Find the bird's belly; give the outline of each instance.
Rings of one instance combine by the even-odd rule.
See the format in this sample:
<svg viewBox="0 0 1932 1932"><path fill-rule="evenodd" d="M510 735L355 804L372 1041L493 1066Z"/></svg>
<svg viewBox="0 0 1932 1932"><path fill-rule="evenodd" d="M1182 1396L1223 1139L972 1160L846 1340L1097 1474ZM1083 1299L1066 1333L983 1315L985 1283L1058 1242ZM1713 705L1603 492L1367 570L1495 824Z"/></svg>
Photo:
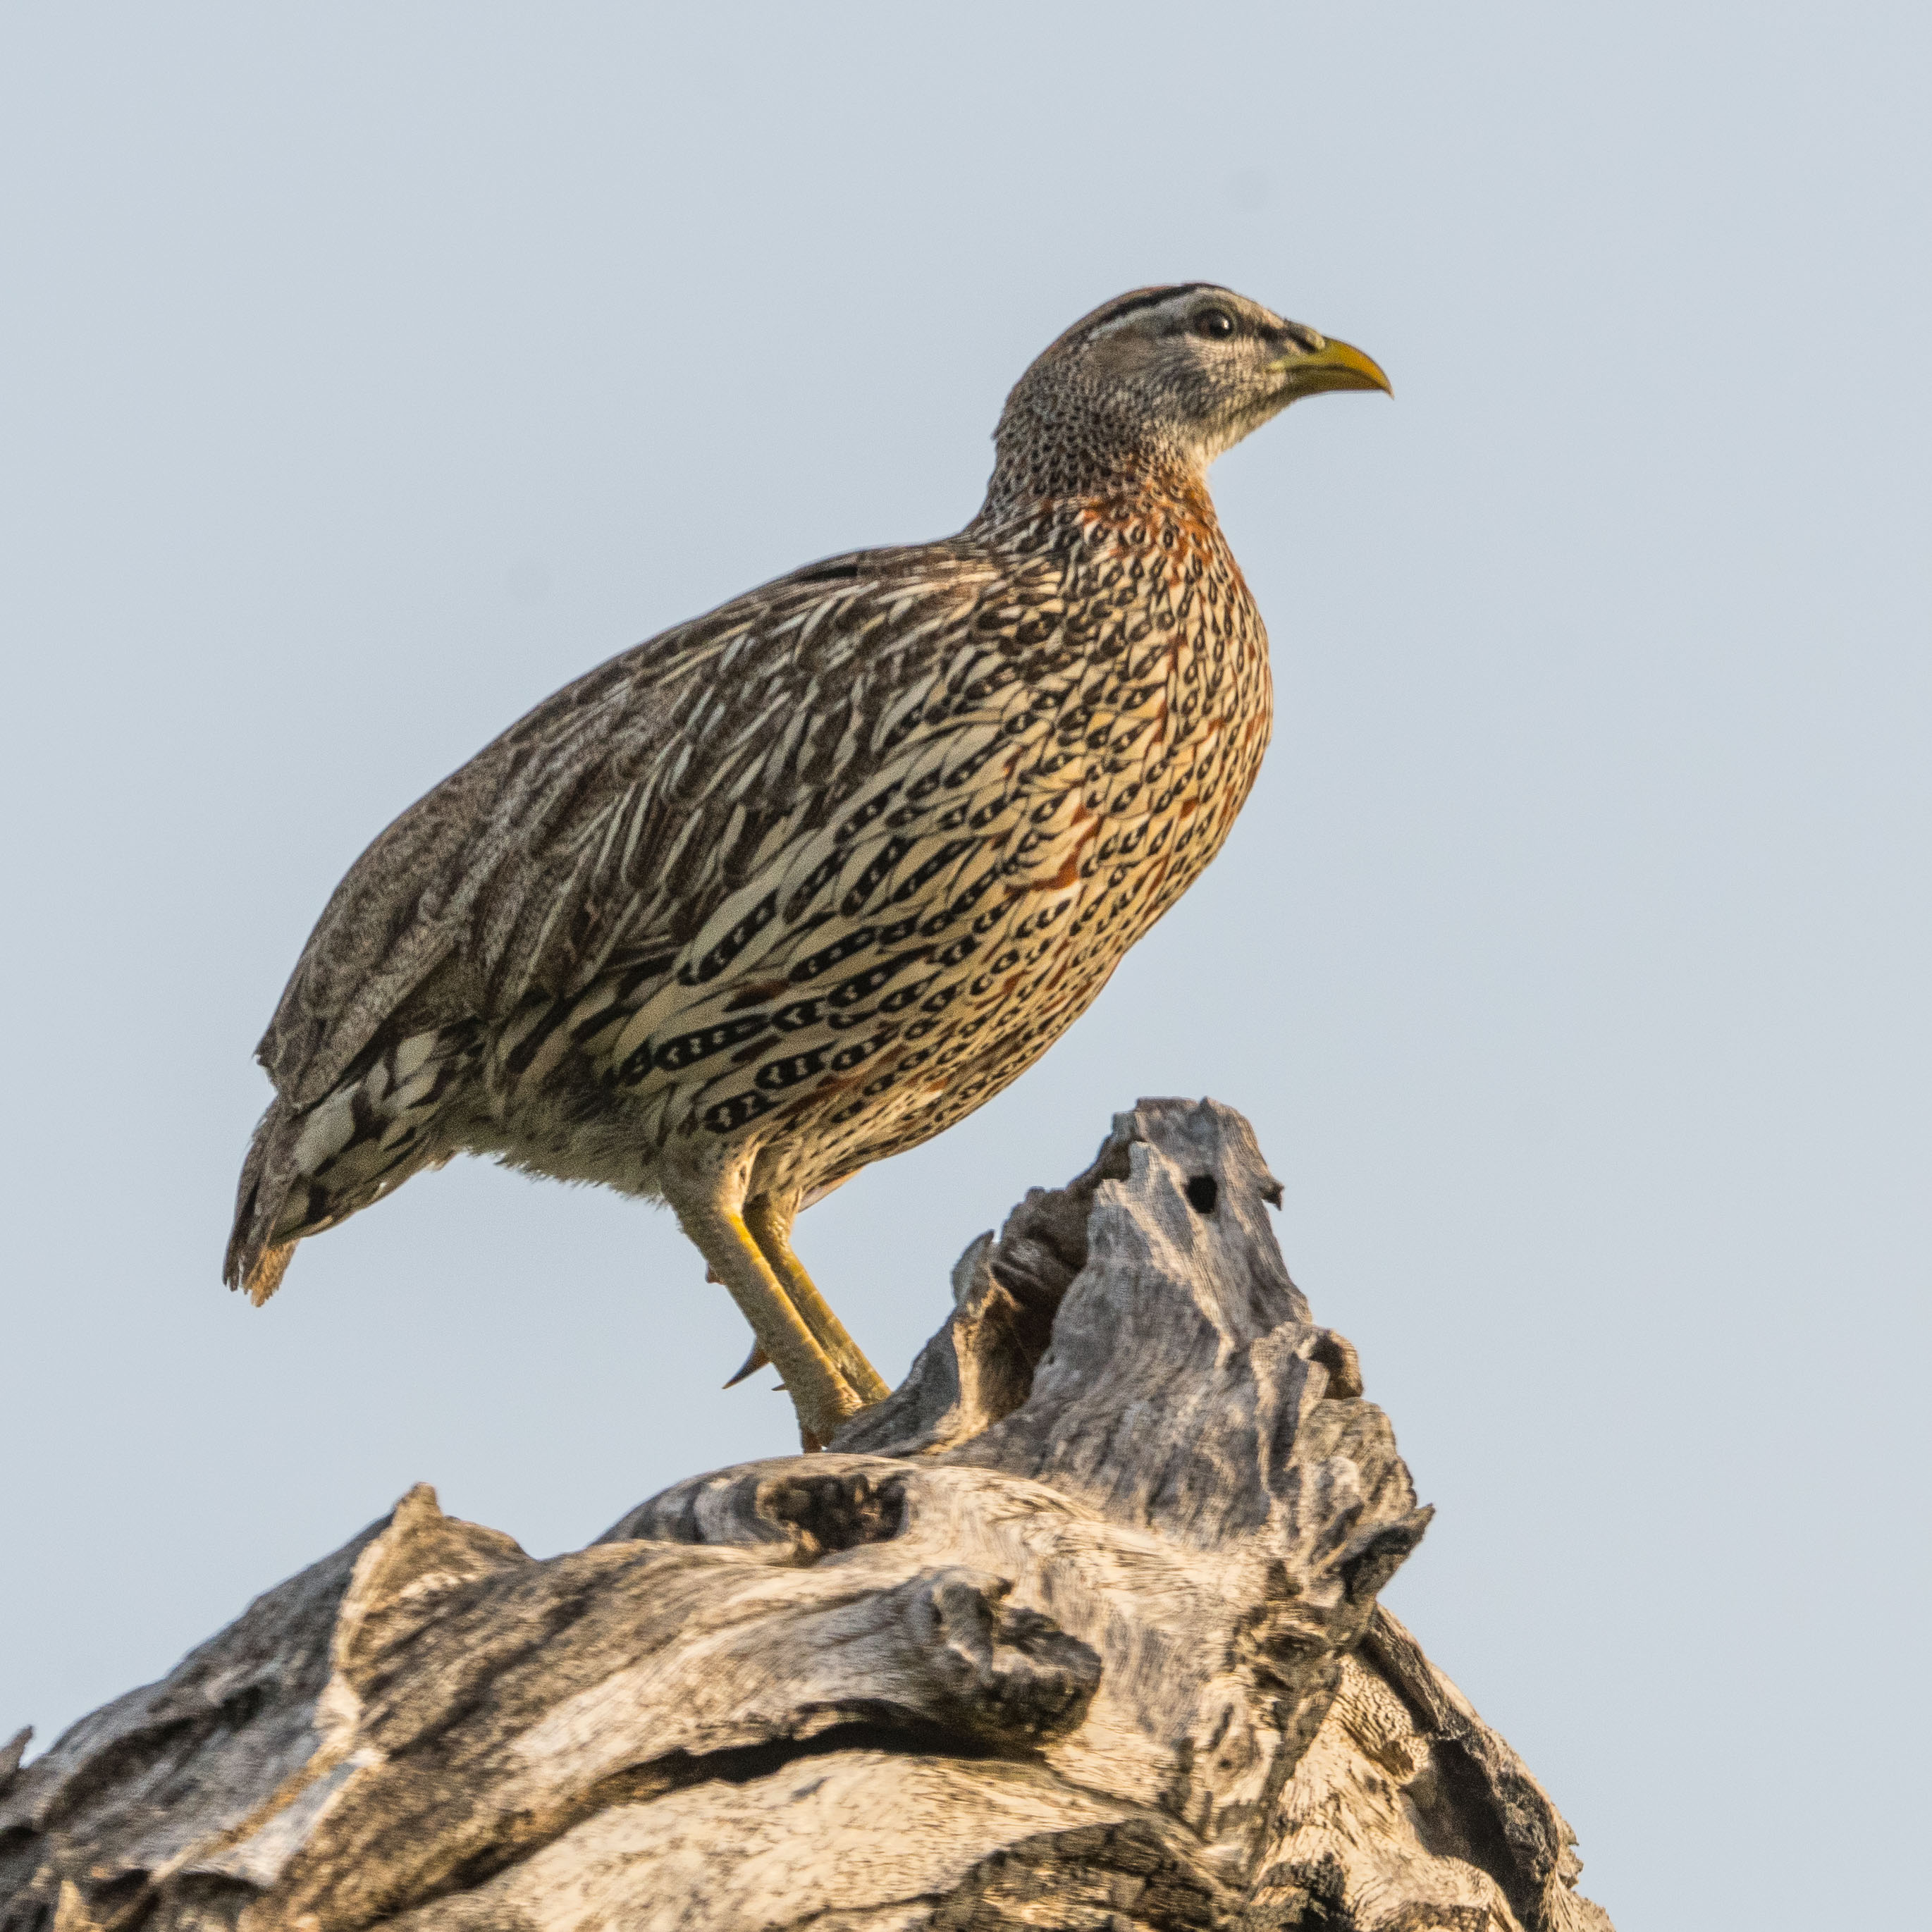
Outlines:
<svg viewBox="0 0 1932 1932"><path fill-rule="evenodd" d="M793 1130L772 1136L760 1164L773 1169L770 1185L826 1186L870 1162L922 1143L986 1102L1026 1070L1094 1001L1127 952L1197 878L1222 844L1251 782L1259 744L1250 758L1226 761L1225 782L1185 790L1162 809L1106 823L1088 842L1076 877L1062 890L1052 877L1013 896L968 972L938 986L928 1004L879 1054L876 1070L803 1108Z"/></svg>
<svg viewBox="0 0 1932 1932"><path fill-rule="evenodd" d="M1251 773L1206 733L1197 756L1177 763L1174 796L1127 784L1122 810L1088 812L1092 774L1070 772L1044 836L1029 840L1046 798L1029 794L1016 800L1009 838L995 831L973 865L934 879L932 891L895 902L890 920L866 914L818 927L800 943L760 955L754 968L692 988L669 974L625 1000L577 1018L551 1015L552 1043L602 1022L590 1048L534 1056L535 1078L497 1079L495 1132L478 1132L468 1144L533 1172L651 1195L658 1154L671 1138L696 1133L755 1141L758 1187L820 1189L874 1159L920 1143L990 1099L1030 1065L1091 1003L1126 952L1196 877L1222 842ZM914 877L935 836L908 843L901 868Z"/></svg>
<svg viewBox="0 0 1932 1932"><path fill-rule="evenodd" d="M478 1105L453 1126L452 1136L463 1151L493 1159L524 1172L565 1182L604 1186L627 1196L660 1198L657 1168L664 1138L651 1111L614 1099L601 1088L592 1096L575 1083L564 1080Z"/></svg>

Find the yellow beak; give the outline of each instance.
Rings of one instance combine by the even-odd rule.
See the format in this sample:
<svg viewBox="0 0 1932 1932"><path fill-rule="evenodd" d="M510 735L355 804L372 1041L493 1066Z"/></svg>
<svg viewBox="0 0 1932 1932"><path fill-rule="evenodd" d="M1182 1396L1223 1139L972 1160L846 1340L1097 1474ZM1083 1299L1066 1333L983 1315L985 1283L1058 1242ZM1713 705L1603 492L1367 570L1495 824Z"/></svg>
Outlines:
<svg viewBox="0 0 1932 1932"><path fill-rule="evenodd" d="M1378 389L1392 394L1392 386L1381 367L1363 352L1344 342L1329 338L1321 348L1310 352L1294 352L1268 365L1270 370L1288 377L1288 386L1297 395L1337 390Z"/></svg>

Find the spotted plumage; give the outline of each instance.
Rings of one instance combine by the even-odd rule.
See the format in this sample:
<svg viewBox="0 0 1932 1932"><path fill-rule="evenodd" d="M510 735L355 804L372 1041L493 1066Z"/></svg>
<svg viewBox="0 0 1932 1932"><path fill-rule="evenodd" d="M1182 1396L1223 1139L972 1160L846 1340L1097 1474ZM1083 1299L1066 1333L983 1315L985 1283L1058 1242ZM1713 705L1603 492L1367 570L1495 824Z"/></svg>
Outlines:
<svg viewBox="0 0 1932 1932"><path fill-rule="evenodd" d="M986 504L959 535L927 544L856 552L804 568L622 655L558 692L402 815L358 861L322 915L259 1052L277 1090L244 1166L227 1276L266 1300L295 1244L460 1151L488 1154L534 1172L670 1199L779 1365L813 1433L882 1390L789 1253L792 1216L863 1166L938 1133L1013 1081L1092 1001L1121 957L1214 856L1253 782L1270 728L1271 693L1264 630L1207 495L1206 463L1298 393L1381 383L1372 363L1222 289L1139 291L1094 312L1040 357L1008 400ZM818 1352L759 1300L776 1286Z"/></svg>

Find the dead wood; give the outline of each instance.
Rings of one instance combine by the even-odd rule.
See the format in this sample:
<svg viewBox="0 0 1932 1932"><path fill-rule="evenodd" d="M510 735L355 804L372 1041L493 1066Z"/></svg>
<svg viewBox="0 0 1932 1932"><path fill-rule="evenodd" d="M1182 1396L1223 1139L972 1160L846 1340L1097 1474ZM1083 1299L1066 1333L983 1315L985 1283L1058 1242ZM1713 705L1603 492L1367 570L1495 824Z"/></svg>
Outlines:
<svg viewBox="0 0 1932 1932"><path fill-rule="evenodd" d="M637 1508L588 1550L537 1562L502 1534L443 1516L426 1486L335 1553L268 1593L170 1675L85 1718L31 1766L0 1752L0 1932L909 1932L909 1928L1359 1928L1359 1932L1608 1932L1601 1911L1576 1894L1570 1832L1539 1785L1375 1598L1428 1522L1348 1343L1316 1324L1282 1263L1268 1211L1280 1195L1241 1118L1213 1103L1151 1101L1119 1118L1093 1167L1063 1190L1035 1191L955 1270L955 1310L896 1393L848 1425L830 1450L694 1477Z"/></svg>

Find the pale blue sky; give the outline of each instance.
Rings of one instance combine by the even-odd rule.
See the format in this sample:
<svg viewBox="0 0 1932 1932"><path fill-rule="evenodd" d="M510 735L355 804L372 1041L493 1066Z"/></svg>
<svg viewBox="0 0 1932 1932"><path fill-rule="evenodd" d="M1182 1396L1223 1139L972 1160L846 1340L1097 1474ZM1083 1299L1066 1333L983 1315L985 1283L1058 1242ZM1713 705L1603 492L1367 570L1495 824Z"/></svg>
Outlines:
<svg viewBox="0 0 1932 1932"><path fill-rule="evenodd" d="M1064 1180L1136 1094L1208 1092L1247 1112L1287 1189L1283 1245L1319 1314L1353 1339L1437 1521L1390 1600L1549 1785L1582 1836L1586 1886L1629 1929L1904 1922L1907 1876L1876 1852L1918 1822L1924 1690L1928 909L1932 16L1922 5L657 7L483 4L123 7L15 2L0 17L0 632L5 649L3 1246L9 1446L0 1500L0 1733L32 1720L41 1739L178 1655L418 1480L542 1554L579 1544L673 1478L789 1446L789 1409L766 1385L718 1392L744 1347L739 1319L662 1214L471 1164L430 1178L302 1252L281 1297L257 1315L218 1281L235 1171L266 1088L249 1054L310 923L340 872L392 814L552 688L632 641L814 555L954 529L976 507L1000 400L1030 356L1094 302L1145 282L1217 279L1373 352L1396 392L1300 406L1222 464L1216 498L1273 632L1281 710L1270 763L1228 850L1062 1046L1002 1099L940 1142L862 1177L800 1224L802 1253L889 1375L942 1316L951 1260L1030 1184Z"/></svg>

